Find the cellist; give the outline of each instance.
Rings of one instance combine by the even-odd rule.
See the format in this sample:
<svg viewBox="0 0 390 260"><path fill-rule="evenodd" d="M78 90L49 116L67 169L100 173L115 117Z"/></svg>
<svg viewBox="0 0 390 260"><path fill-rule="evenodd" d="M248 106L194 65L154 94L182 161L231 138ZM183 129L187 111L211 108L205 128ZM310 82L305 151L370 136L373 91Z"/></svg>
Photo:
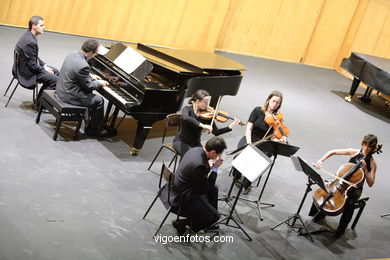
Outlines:
<svg viewBox="0 0 390 260"><path fill-rule="evenodd" d="M367 183L369 187L373 186L375 182L375 178L377 167L375 160L372 156L368 156L376 149L378 142L377 137L371 134L367 134L363 139L361 143L361 149L348 148L346 149L337 149L331 150L326 153L318 160L314 166L319 169L322 168L323 162L333 155L346 155L350 156L349 163L358 164L356 163L361 162L361 169L363 170L365 182ZM354 211L354 205L359 198L362 192L363 184L360 188L356 188L352 187L348 190L348 195L345 204L344 210L340 219L339 225L336 231L334 236L337 238L344 234L347 227L352 218ZM314 221L320 221L326 216L323 212L319 212L313 203L310 211L309 216L314 216Z"/></svg>

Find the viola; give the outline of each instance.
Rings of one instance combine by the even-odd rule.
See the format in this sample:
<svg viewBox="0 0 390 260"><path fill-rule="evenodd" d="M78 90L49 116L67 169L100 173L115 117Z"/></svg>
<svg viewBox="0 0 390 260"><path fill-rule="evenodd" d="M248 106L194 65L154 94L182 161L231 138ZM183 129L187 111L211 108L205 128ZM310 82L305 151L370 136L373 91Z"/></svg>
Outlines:
<svg viewBox="0 0 390 260"><path fill-rule="evenodd" d="M342 166L339 170L337 174L337 178L330 183L331 184L326 185L327 192L320 188L316 190L313 196L313 202L316 207L327 215L334 216L338 215L343 212L348 195L348 190L352 187L360 188L364 184L365 176L363 171L360 167L362 163L362 160L356 164L348 163ZM381 153L382 144L377 146L377 147L366 156L365 156L363 160L371 157L375 153Z"/></svg>
<svg viewBox="0 0 390 260"><path fill-rule="evenodd" d="M211 120L214 116L215 114L215 120L217 120L219 122L224 123L228 121L229 119L232 120L236 119L228 115L228 113L224 111L215 111L213 107L209 106L208 107L206 110L200 112L200 117L203 119L207 120ZM241 121L238 123L242 126L246 125L246 123Z"/></svg>
<svg viewBox="0 0 390 260"><path fill-rule="evenodd" d="M277 139L281 139L284 135L285 136L287 137L289 133L289 129L283 124L283 117L282 113L278 112L277 114L271 113L271 115L266 116L264 120L267 124L273 127L275 136Z"/></svg>

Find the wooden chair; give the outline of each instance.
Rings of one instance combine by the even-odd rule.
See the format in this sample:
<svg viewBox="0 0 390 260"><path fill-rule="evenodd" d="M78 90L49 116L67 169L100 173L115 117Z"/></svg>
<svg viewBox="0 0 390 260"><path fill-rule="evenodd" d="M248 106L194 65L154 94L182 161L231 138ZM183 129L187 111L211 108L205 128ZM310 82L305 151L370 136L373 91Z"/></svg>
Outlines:
<svg viewBox="0 0 390 260"><path fill-rule="evenodd" d="M163 148L165 148L169 150L175 154L170 162L168 168L174 161L174 172L176 169L177 163L179 156L179 155L173 146L173 142L165 142L165 138L167 133L167 130L172 127L177 127L179 132L180 128L181 122L181 115L179 114L168 114L166 118L165 123L165 127L164 132L162 138L162 144L161 146L148 168L148 170L150 170L155 161L161 152Z"/></svg>
<svg viewBox="0 0 390 260"><path fill-rule="evenodd" d="M12 73L13 77L6 90L4 94L5 97L12 84L15 79L16 79L17 83L14 88L11 94L8 99L7 103L6 103L5 107L7 107L14 94L16 90L19 85L27 89L33 90L33 101L34 109L37 110L37 106L36 105L37 101L38 89L38 83L30 87L22 85L18 79L17 74L18 76L19 62L19 54L17 50L15 48L14 53L14 67L13 65Z"/></svg>

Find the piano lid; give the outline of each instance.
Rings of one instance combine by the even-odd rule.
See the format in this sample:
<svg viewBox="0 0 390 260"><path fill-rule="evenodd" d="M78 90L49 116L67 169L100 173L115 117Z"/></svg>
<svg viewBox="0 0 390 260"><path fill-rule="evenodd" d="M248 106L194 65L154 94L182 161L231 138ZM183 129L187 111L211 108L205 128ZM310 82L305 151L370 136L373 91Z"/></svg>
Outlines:
<svg viewBox="0 0 390 260"><path fill-rule="evenodd" d="M168 67L177 72L182 73L191 73L208 74L208 71L213 70L236 71L243 71L247 69L244 66L228 58L214 53L208 52L184 50L153 47L152 47L141 44L137 44L136 50L140 52L144 57L161 66Z"/></svg>

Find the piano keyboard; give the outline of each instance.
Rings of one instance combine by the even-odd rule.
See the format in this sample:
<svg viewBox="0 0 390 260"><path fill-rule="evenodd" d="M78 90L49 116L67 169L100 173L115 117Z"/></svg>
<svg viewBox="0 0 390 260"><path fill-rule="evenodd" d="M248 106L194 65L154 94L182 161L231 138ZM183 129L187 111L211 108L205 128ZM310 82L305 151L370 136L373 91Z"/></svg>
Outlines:
<svg viewBox="0 0 390 260"><path fill-rule="evenodd" d="M133 98L128 94L120 88L110 86L106 86L102 88L122 104L125 106L130 107L137 103L137 100Z"/></svg>

